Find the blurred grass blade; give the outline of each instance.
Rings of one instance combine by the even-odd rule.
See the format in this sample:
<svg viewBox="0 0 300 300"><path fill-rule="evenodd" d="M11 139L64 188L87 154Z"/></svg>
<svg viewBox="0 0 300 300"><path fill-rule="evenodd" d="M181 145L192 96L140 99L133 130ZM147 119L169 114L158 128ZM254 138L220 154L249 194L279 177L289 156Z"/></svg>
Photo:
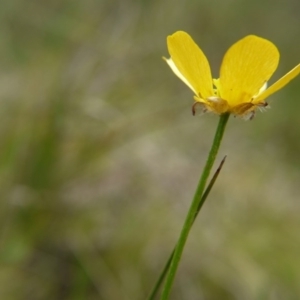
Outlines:
<svg viewBox="0 0 300 300"><path fill-rule="evenodd" d="M195 215L193 223L194 222L210 192L214 185L218 176L219 176L221 170L225 162L227 156L224 156L219 166L215 172L213 176L203 194ZM148 300L154 300L161 285L166 275L174 255L175 250L176 246L175 246L172 251L155 285L151 293L147 299Z"/></svg>
<svg viewBox="0 0 300 300"><path fill-rule="evenodd" d="M202 198L197 209L197 211L195 215L194 222L199 212L210 192L224 164L227 156L224 156L224 157L221 162L219 166L214 174L207 187L202 196Z"/></svg>
<svg viewBox="0 0 300 300"><path fill-rule="evenodd" d="M172 252L169 257L166 264L165 264L164 268L161 273L151 293L147 299L148 300L155 300L155 298L160 288L167 273L170 265L173 258L173 257L175 250L176 246L175 246L172 251Z"/></svg>

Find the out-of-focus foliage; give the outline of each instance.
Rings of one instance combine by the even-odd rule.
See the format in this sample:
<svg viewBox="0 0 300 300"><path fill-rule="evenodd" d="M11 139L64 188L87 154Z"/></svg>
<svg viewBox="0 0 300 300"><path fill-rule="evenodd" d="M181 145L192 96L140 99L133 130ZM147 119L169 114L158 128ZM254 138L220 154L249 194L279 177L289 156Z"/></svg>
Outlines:
<svg viewBox="0 0 300 300"><path fill-rule="evenodd" d="M191 117L192 94L170 71L160 56L167 55L166 36L180 29L189 32L205 52L212 63L213 72L216 77L223 54L231 44L247 34L255 34L273 41L281 51L281 64L273 79L278 78L299 62L300 4L298 0L236 1L192 1L102 0L98 1L60 0L48 1L2 0L0 4L0 113L1 117L0 136L0 234L0 299L125 299L144 299L152 287L178 236L210 144L217 120L213 115ZM270 100L272 109L247 123L239 119L230 119L220 155L229 155L226 164L211 195L193 228L174 286L172 299L300 299L300 293L300 218L299 187L300 169L300 85L298 78Z"/></svg>

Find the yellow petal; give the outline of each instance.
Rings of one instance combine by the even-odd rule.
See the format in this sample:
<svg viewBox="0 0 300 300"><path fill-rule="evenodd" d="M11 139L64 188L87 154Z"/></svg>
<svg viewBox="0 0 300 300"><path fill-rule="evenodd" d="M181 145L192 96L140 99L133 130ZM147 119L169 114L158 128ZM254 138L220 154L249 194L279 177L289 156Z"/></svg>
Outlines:
<svg viewBox="0 0 300 300"><path fill-rule="evenodd" d="M170 67L176 76L182 80L190 89L192 89L195 94L197 94L197 92L184 76L183 76L174 63L172 59L173 58L169 58L169 59L163 57L163 58L167 63Z"/></svg>
<svg viewBox="0 0 300 300"><path fill-rule="evenodd" d="M220 72L220 96L227 101L232 107L243 103L250 102L253 96L258 94L262 86L266 83L277 68L280 56L276 46L267 40L253 35L251 35L242 39L229 48L223 59Z"/></svg>
<svg viewBox="0 0 300 300"><path fill-rule="evenodd" d="M254 99L253 103L255 104L260 102L268 97L272 94L284 87L284 86L294 78L300 73L300 64L298 64L298 65L285 75L267 89L263 92L256 98Z"/></svg>
<svg viewBox="0 0 300 300"><path fill-rule="evenodd" d="M209 64L206 57L201 50L195 43L190 36L186 33L182 31L178 31L172 35L167 37L167 43L169 52L174 63L182 76L186 79L196 92L196 95L202 98L206 98L210 96L214 95L212 83L212 78ZM175 73L177 76L179 75Z"/></svg>

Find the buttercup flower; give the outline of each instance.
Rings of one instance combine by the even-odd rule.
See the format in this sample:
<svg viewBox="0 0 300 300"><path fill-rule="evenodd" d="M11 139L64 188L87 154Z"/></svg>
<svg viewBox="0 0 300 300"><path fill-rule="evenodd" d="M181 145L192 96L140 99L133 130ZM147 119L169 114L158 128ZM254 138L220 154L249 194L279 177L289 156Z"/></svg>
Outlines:
<svg viewBox="0 0 300 300"><path fill-rule="evenodd" d="M197 103L203 104L206 110L221 114L228 112L233 114L253 118L256 108L267 106L265 99L283 87L300 73L300 63L293 69L268 88L267 87L267 82L275 71L278 65L280 56L278 50L274 44L267 40L253 35L249 35L232 45L226 53L221 64L219 79L212 79L210 67L207 59L202 51L188 34L182 31L178 31L167 38L168 51L171 57L165 60L174 72L195 94L194 98Z"/></svg>

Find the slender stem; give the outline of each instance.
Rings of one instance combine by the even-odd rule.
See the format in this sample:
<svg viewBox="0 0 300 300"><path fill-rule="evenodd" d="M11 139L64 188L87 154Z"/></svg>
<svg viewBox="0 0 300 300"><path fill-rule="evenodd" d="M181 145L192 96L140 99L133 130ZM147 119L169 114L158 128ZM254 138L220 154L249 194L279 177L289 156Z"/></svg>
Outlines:
<svg viewBox="0 0 300 300"><path fill-rule="evenodd" d="M176 247L176 245L175 245L159 277L158 278L156 283L153 289L147 299L150 300L154 300L163 281L166 275L170 265L173 258ZM226 158L226 156L225 156L214 174L207 187L202 196L202 199L200 204L197 209L197 211L195 215L194 220L194 222L196 218L201 209L201 208L209 194L222 168Z"/></svg>
<svg viewBox="0 0 300 300"><path fill-rule="evenodd" d="M202 195L208 178L218 152L228 119L229 119L229 114L227 113L220 116L218 126L214 138L213 143L211 148L202 174L197 187L192 203L189 210L184 224L180 235L168 273L162 293L161 300L167 300L171 291L172 286L179 263L181 258L186 241L194 220L195 216L197 212L198 208L202 206Z"/></svg>

